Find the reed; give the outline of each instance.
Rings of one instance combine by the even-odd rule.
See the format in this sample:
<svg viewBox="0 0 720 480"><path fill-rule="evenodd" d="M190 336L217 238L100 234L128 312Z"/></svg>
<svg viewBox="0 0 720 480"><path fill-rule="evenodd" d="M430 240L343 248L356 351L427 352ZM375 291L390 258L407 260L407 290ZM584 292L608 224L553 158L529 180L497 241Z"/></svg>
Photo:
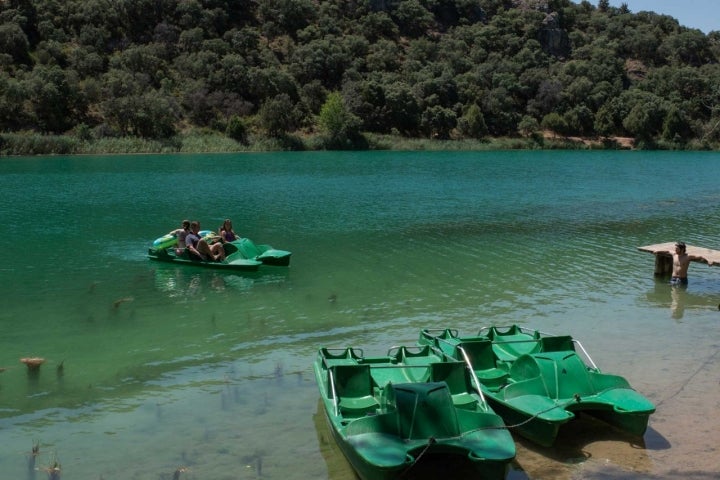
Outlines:
<svg viewBox="0 0 720 480"><path fill-rule="evenodd" d="M75 137L59 135L45 135L34 133L24 133L7 133L0 135L0 155L28 156L33 155L70 154L78 153L78 148L80 143Z"/></svg>

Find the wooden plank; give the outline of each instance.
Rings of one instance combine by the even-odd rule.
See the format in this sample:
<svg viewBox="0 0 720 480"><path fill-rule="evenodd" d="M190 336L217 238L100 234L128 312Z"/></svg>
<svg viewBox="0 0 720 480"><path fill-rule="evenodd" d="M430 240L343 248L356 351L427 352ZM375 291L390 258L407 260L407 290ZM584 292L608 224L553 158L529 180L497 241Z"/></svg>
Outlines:
<svg viewBox="0 0 720 480"><path fill-rule="evenodd" d="M697 246L686 245L686 253L691 256L691 261L702 263L705 263L711 266L720 266L720 251ZM638 250L664 256L671 257L673 252L675 251L675 242L668 242L664 243L638 247Z"/></svg>

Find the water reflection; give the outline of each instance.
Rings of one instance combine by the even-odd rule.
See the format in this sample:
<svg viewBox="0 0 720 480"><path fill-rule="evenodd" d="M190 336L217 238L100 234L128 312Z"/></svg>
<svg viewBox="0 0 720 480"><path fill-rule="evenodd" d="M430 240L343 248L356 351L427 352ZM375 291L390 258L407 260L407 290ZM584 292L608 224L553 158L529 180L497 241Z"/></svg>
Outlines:
<svg viewBox="0 0 720 480"><path fill-rule="evenodd" d="M341 451L334 438L325 415L322 399L318 398L316 411L313 415L313 421L316 431L319 449L327 467L328 479L333 480L354 480L357 478L351 465Z"/></svg>
<svg viewBox="0 0 720 480"><path fill-rule="evenodd" d="M699 309L716 309L720 308L717 304L717 294L710 293L706 294L693 292L693 286L683 285L672 285L665 279L656 279L652 290L645 295L646 300L650 303L665 308L669 308L671 318L679 321L685 316L686 310Z"/></svg>
<svg viewBox="0 0 720 480"><path fill-rule="evenodd" d="M210 291L221 292L228 290L241 292L250 290L253 286L282 283L287 279L289 270L285 268L270 268L256 272L241 274L172 266L158 265L154 272L155 284L157 290L166 294L172 298L188 298L200 296Z"/></svg>

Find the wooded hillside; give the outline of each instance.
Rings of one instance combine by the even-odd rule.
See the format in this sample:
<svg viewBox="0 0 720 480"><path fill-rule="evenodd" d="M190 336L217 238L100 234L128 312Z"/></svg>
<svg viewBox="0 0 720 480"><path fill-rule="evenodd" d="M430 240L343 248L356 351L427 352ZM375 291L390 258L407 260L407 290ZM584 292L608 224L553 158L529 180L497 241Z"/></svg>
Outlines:
<svg viewBox="0 0 720 480"><path fill-rule="evenodd" d="M0 133L23 132L70 135L85 140L130 136L161 139L189 131L219 131L244 144L259 136L281 138L303 134L320 135L323 148L362 148L364 132L427 138L452 139L519 136L538 137L541 130L581 137L630 136L646 147L711 148L720 142L720 31L708 34L681 26L671 17L609 6L609 1L523 0L0 0Z"/></svg>

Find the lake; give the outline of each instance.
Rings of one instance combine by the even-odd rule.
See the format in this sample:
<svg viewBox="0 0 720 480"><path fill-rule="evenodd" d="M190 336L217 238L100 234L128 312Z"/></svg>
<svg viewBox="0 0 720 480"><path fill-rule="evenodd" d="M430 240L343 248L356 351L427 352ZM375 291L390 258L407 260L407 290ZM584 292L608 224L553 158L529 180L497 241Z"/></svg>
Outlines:
<svg viewBox="0 0 720 480"><path fill-rule="evenodd" d="M638 251L637 246L681 240L691 245L720 249L720 152L626 152L505 151L501 152L331 152L206 155L0 158L0 209L4 223L0 357L0 465L3 478L46 479L57 462L65 479L208 479L353 479L353 473L333 442L322 415L311 365L319 347L359 346L368 354L384 354L391 345L414 344L422 327L452 327L469 334L484 326L518 324L579 339L603 372L620 374L658 406L644 439L633 439L585 419L567 428L553 449L539 448L517 438L518 454L509 479L711 479L720 472L720 352L720 268L692 263L688 288L674 288L653 275L654 256ZM145 256L152 240L179 226L181 219L200 220L202 228L215 230L230 217L238 234L293 253L290 268L264 267L257 273L240 275L154 263ZM30 374L19 359L37 356L46 359L38 374Z"/></svg>

